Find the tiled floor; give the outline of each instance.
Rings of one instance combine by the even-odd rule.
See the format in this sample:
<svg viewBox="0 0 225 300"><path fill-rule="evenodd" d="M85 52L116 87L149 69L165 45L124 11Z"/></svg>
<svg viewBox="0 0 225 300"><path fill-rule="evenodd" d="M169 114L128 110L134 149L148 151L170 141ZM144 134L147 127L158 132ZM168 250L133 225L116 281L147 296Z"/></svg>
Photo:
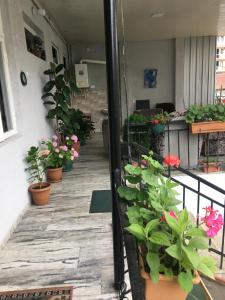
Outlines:
<svg viewBox="0 0 225 300"><path fill-rule="evenodd" d="M109 177L108 162L103 152L101 136L95 136L86 146L82 147L80 158L75 163L74 172L65 173L62 183L52 185L52 193L49 205L42 207L33 206L28 210L4 249L0 253L0 291L15 289L19 289L48 286L63 284L74 286L74 300L89 300L118 299L117 294L112 287L113 281L112 231L111 226L111 213L97 214L89 214L89 209L92 191L95 190L108 189L110 185Z"/></svg>

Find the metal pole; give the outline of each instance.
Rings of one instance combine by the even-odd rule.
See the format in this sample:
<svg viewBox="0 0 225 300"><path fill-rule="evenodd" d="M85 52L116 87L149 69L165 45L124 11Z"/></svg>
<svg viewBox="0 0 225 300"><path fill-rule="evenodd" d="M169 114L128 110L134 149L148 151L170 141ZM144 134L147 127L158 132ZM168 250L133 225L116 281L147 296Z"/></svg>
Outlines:
<svg viewBox="0 0 225 300"><path fill-rule="evenodd" d="M107 80L108 104L109 129L110 161L111 184L112 196L112 214L113 236L114 264L114 281L116 289L120 289L123 281L124 271L123 245L118 202L117 189L121 182L121 157L120 134L120 118L121 114L120 107L120 89L119 66L118 46L117 29L117 0L104 0L105 33L106 53Z"/></svg>

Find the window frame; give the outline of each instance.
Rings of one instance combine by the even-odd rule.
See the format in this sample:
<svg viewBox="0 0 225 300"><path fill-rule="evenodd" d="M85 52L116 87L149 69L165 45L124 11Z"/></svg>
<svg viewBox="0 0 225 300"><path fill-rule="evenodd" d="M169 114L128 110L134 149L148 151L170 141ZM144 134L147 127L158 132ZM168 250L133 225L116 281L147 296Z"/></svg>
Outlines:
<svg viewBox="0 0 225 300"><path fill-rule="evenodd" d="M10 74L9 70L8 59L5 44L4 35L0 33L0 66L3 69L0 73L0 78L2 90L3 97L3 101L5 104L5 112L7 120L7 124L10 128L8 131L4 132L3 128L3 124L1 114L0 115L0 143L11 137L17 133L16 120L16 116L13 101L13 97L11 85ZM2 66L1 65L1 61L2 62Z"/></svg>
<svg viewBox="0 0 225 300"><path fill-rule="evenodd" d="M56 64L56 65L60 64L60 57L59 48L52 42L51 41L51 46L52 58L52 62ZM58 62L56 62L58 63L54 62L53 51L53 47L55 49L57 54L57 58Z"/></svg>

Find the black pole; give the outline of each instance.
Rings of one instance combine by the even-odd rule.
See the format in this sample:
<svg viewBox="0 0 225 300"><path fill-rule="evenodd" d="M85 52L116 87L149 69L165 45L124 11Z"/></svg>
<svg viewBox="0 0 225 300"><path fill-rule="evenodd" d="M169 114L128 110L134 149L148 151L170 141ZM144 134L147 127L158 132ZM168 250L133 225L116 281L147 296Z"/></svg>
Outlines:
<svg viewBox="0 0 225 300"><path fill-rule="evenodd" d="M114 264L114 281L116 289L120 289L124 278L123 251L122 234L121 230L119 209L117 192L117 188L121 181L121 157L120 134L120 118L121 114L120 109L120 89L119 66L118 48L117 25L117 0L104 0L105 32L107 78L108 106L109 128L110 171L111 179L112 201L112 214L113 236Z"/></svg>

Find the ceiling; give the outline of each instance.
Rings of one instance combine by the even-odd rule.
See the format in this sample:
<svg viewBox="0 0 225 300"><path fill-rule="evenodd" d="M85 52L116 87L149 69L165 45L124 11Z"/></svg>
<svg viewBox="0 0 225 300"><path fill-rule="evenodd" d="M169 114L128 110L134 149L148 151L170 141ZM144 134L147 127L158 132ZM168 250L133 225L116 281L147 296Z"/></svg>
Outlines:
<svg viewBox="0 0 225 300"><path fill-rule="evenodd" d="M225 0L123 0L125 23L125 32L127 41L142 41L154 39L161 39L188 36L207 35L225 35ZM66 40L72 44L79 42L104 42L104 25L103 2L108 0L38 0L46 10L48 15L55 23ZM151 16L156 13L164 13L166 16L159 18L152 18ZM119 14L119 24L121 19ZM121 33L121 25L119 29Z"/></svg>

